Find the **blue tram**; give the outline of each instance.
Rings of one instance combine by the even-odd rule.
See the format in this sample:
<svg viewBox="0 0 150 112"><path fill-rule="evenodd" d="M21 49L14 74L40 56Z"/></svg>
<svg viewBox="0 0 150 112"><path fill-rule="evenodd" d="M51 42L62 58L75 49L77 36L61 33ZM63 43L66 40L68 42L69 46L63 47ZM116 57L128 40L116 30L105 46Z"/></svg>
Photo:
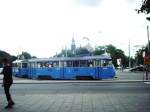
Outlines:
<svg viewBox="0 0 150 112"><path fill-rule="evenodd" d="M96 56L92 56L74 57L70 57L44 58L38 58L26 60L17 60L13 62L13 74L14 76L31 78L34 79L46 78L53 79L104 79L113 78L115 75L116 74L115 69L112 63L111 58L109 55L98 55Z"/></svg>
<svg viewBox="0 0 150 112"><path fill-rule="evenodd" d="M13 75L19 77L26 77L27 79L28 75L28 69L27 65L28 65L27 61L23 60L17 60L13 62L13 66L12 71Z"/></svg>

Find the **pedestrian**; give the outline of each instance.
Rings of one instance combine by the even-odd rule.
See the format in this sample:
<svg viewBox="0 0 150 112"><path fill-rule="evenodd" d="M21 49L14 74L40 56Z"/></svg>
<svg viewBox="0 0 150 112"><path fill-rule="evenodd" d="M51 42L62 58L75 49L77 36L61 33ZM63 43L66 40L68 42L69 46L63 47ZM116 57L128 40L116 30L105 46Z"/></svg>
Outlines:
<svg viewBox="0 0 150 112"><path fill-rule="evenodd" d="M6 57L4 60L3 58L3 63L4 65L2 73L4 75L3 80L3 84L2 85L4 88L5 93L8 104L7 105L5 108L7 109L8 108L13 108L11 107L15 104L11 97L10 90L10 88L13 83L12 72L12 68L11 64Z"/></svg>

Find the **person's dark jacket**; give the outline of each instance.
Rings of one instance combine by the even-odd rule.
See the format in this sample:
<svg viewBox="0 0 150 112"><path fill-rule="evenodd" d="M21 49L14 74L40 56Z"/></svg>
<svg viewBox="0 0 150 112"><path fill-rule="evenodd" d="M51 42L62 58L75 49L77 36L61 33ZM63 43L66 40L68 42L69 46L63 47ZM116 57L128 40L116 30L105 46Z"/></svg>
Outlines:
<svg viewBox="0 0 150 112"><path fill-rule="evenodd" d="M10 65L6 65L6 67L5 65L2 72L4 76L3 79L3 84L12 84L13 83L12 74L12 67Z"/></svg>

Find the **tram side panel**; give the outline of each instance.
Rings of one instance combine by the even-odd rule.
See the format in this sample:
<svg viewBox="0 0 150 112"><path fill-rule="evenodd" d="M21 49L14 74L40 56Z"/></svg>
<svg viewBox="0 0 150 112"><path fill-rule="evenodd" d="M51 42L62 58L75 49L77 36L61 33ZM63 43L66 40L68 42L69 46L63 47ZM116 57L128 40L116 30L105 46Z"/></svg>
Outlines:
<svg viewBox="0 0 150 112"><path fill-rule="evenodd" d="M13 76L19 76L19 71L18 67L14 67L13 66L12 71Z"/></svg>
<svg viewBox="0 0 150 112"><path fill-rule="evenodd" d="M36 72L35 77L37 78L41 78L54 79L60 79L60 68L58 67L54 67L50 68L36 68Z"/></svg>
<svg viewBox="0 0 150 112"><path fill-rule="evenodd" d="M90 79L95 79L96 78L95 75L95 68L93 67L79 67L78 73L76 75L77 78Z"/></svg>
<svg viewBox="0 0 150 112"><path fill-rule="evenodd" d="M99 67L99 75L100 79L106 79L113 78L115 76L115 72L114 68L110 66L111 67Z"/></svg>
<svg viewBox="0 0 150 112"><path fill-rule="evenodd" d="M79 71L78 67L63 67L62 69L63 73L63 77L60 78L65 79L75 79L76 78L76 74L78 74L78 69Z"/></svg>
<svg viewBox="0 0 150 112"><path fill-rule="evenodd" d="M20 68L19 71L19 76L22 77L27 78L28 76L28 69L26 68Z"/></svg>
<svg viewBox="0 0 150 112"><path fill-rule="evenodd" d="M21 67L12 67L12 73L14 76L27 78L28 76L28 68L26 66L25 68Z"/></svg>

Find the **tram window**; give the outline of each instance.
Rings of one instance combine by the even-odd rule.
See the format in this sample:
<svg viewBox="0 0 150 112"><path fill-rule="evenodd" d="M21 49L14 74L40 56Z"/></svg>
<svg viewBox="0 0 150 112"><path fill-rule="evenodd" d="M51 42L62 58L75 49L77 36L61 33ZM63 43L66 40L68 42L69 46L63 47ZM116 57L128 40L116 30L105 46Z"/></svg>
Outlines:
<svg viewBox="0 0 150 112"><path fill-rule="evenodd" d="M81 60L80 63L80 67L87 67L88 66L88 62L85 60Z"/></svg>
<svg viewBox="0 0 150 112"><path fill-rule="evenodd" d="M107 60L103 60L102 65L102 66L106 66L107 67L112 65L111 62L112 61Z"/></svg>
<svg viewBox="0 0 150 112"><path fill-rule="evenodd" d="M41 64L39 63L37 63L37 67L40 68L41 66Z"/></svg>
<svg viewBox="0 0 150 112"><path fill-rule="evenodd" d="M100 61L99 60L95 60L95 66L100 66Z"/></svg>
<svg viewBox="0 0 150 112"><path fill-rule="evenodd" d="M89 60L87 65L89 66L87 67L93 67L94 64L92 60Z"/></svg>
<svg viewBox="0 0 150 112"><path fill-rule="evenodd" d="M67 65L67 63L65 62L63 64L65 68Z"/></svg>
<svg viewBox="0 0 150 112"><path fill-rule="evenodd" d="M22 68L27 68L27 63L22 63Z"/></svg>
<svg viewBox="0 0 150 112"><path fill-rule="evenodd" d="M49 67L49 63L48 62L44 62L43 65L44 69L46 67Z"/></svg>
<svg viewBox="0 0 150 112"><path fill-rule="evenodd" d="M17 67L20 68L21 68L21 63L17 63Z"/></svg>
<svg viewBox="0 0 150 112"><path fill-rule="evenodd" d="M67 67L72 67L72 62L71 61L67 61L66 64Z"/></svg>
<svg viewBox="0 0 150 112"><path fill-rule="evenodd" d="M33 69L35 67L35 63L31 63L30 65Z"/></svg>
<svg viewBox="0 0 150 112"><path fill-rule="evenodd" d="M79 67L79 61L73 61L73 67Z"/></svg>
<svg viewBox="0 0 150 112"><path fill-rule="evenodd" d="M59 62L53 62L52 66L54 67L58 67L59 66Z"/></svg>
<svg viewBox="0 0 150 112"><path fill-rule="evenodd" d="M13 63L13 67L17 67L17 63Z"/></svg>

